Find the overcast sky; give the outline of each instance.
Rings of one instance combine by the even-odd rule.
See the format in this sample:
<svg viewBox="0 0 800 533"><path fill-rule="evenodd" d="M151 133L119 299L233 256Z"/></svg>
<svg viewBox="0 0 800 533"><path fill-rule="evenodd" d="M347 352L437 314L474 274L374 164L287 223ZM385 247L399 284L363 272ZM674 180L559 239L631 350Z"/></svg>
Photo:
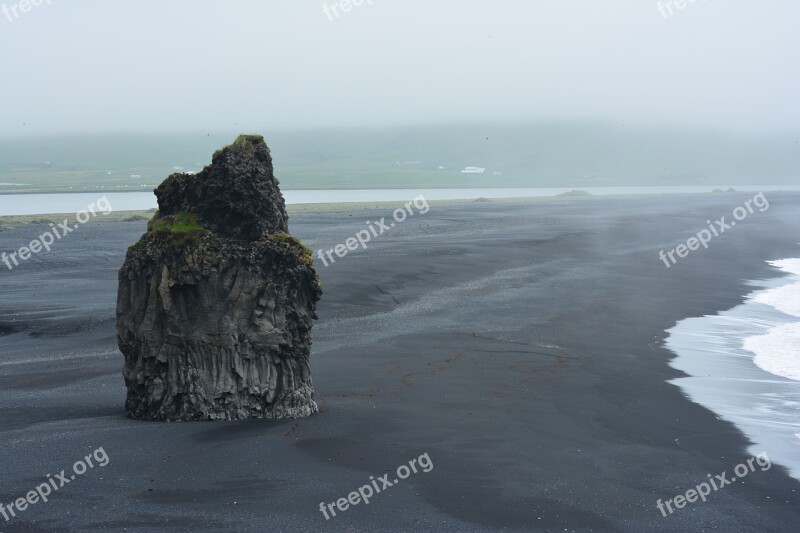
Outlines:
<svg viewBox="0 0 800 533"><path fill-rule="evenodd" d="M670 13L662 2L666 19L655 0L374 0L336 15L329 0L327 16L321 0L49 0L24 12L11 10L20 0L0 0L7 14L0 13L0 136L93 132L160 132L421 124L448 121L555 119L599 119L635 124L677 124L741 132L782 132L800 129L800 3L796 0L698 0Z"/></svg>

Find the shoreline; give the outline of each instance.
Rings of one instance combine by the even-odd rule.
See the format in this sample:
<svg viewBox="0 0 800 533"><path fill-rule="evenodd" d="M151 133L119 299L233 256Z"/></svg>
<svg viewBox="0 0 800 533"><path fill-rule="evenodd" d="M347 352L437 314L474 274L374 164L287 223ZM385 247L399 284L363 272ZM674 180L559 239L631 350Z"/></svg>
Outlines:
<svg viewBox="0 0 800 533"><path fill-rule="evenodd" d="M644 198L660 198L710 195L715 196L746 193L751 191L724 191L722 192L676 192L629 194L611 194L607 195L583 194L574 195L569 193L550 196L520 196L500 198L459 199L437 200L427 200L431 206L463 206L473 204L511 204L549 202L560 201L565 202L576 201L633 200ZM361 202L345 202L286 204L287 214L347 212L365 209L393 209L399 206L401 201L365 201ZM23 224L32 223L38 219L69 217L76 215L70 212L52 212L26 215L0 215L0 231ZM127 218L147 215L148 220L157 209L151 208L144 210L132 210L114 211L108 215L98 215L92 221L122 221ZM790 194L796 191L769 191L784 194ZM407 189L418 192L422 189ZM141 191L124 191L128 192L143 192Z"/></svg>
<svg viewBox="0 0 800 533"><path fill-rule="evenodd" d="M778 269L779 277L768 279L750 280L747 285L750 289L740 304L712 315L685 318L668 330L665 346L675 354L669 365L687 375L670 381L680 388L688 398L734 424L752 443L748 449L754 456L758 447L770 452L771 461L786 468L790 475L800 482L800 424L798 420L800 401L800 381L767 370L757 363L759 354L746 349L748 340L764 335L783 325L797 324L797 318L759 301L759 296L798 283L796 274Z"/></svg>

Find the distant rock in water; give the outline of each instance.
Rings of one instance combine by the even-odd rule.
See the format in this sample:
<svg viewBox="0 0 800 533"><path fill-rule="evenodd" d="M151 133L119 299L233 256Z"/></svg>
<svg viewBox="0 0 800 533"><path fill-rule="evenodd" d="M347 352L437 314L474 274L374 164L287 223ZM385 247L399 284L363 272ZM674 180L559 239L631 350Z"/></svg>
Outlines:
<svg viewBox="0 0 800 533"><path fill-rule="evenodd" d="M127 389L126 412L130 418L149 420L228 420L250 418L300 418L317 412L309 366L312 320L322 291L310 251L288 233L288 219L273 168L269 149L261 136L246 135L214 154L212 164L196 175L172 174L155 190L160 209L148 224L148 232L130 248L120 272L117 306L117 339L125 360L123 373Z"/></svg>
<svg viewBox="0 0 800 533"><path fill-rule="evenodd" d="M570 191L561 193L556 196L561 197L583 197L592 196L592 194L586 191L580 190L572 190Z"/></svg>
<svg viewBox="0 0 800 533"><path fill-rule="evenodd" d="M133 215L122 219L123 222L138 222L150 220L147 216L141 215Z"/></svg>

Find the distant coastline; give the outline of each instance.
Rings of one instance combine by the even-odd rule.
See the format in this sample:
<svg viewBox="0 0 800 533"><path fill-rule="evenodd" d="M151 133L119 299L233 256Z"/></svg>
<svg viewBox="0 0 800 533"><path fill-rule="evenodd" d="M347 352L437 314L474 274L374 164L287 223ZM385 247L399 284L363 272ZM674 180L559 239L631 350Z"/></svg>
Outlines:
<svg viewBox="0 0 800 533"><path fill-rule="evenodd" d="M287 189L283 192L287 205L326 204L373 204L381 202L403 202L420 194L430 201L463 201L535 198L559 199L566 201L596 198L691 194L720 194L713 192L717 185L699 186L656 186L584 187L577 192L574 187L514 188L510 187L478 188L328 189ZM52 213L74 213L99 196L107 196L116 211L144 211L157 207L156 198L151 191L114 191L97 189L93 191L84 191L65 193L44 193L0 194L0 216L36 215ZM791 192L800 191L800 186L773 185L769 186L744 185L738 187L738 192L773 192L778 191Z"/></svg>

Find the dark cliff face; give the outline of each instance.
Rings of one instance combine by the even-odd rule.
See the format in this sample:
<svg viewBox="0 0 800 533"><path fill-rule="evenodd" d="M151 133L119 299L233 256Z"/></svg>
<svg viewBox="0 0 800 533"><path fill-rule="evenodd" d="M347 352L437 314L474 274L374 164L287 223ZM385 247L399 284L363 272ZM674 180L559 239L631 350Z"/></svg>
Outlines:
<svg viewBox="0 0 800 533"><path fill-rule="evenodd" d="M288 234L284 202L275 180L268 148L261 137L245 136L215 154L211 165L196 175L173 174L157 190L160 209L143 238L130 248L120 272L117 311L117 334L119 347L125 357L124 375L127 388L126 413L133 418L156 420L223 420L262 417L268 418L305 417L317 412L309 366L312 324L321 290L310 252Z"/></svg>

